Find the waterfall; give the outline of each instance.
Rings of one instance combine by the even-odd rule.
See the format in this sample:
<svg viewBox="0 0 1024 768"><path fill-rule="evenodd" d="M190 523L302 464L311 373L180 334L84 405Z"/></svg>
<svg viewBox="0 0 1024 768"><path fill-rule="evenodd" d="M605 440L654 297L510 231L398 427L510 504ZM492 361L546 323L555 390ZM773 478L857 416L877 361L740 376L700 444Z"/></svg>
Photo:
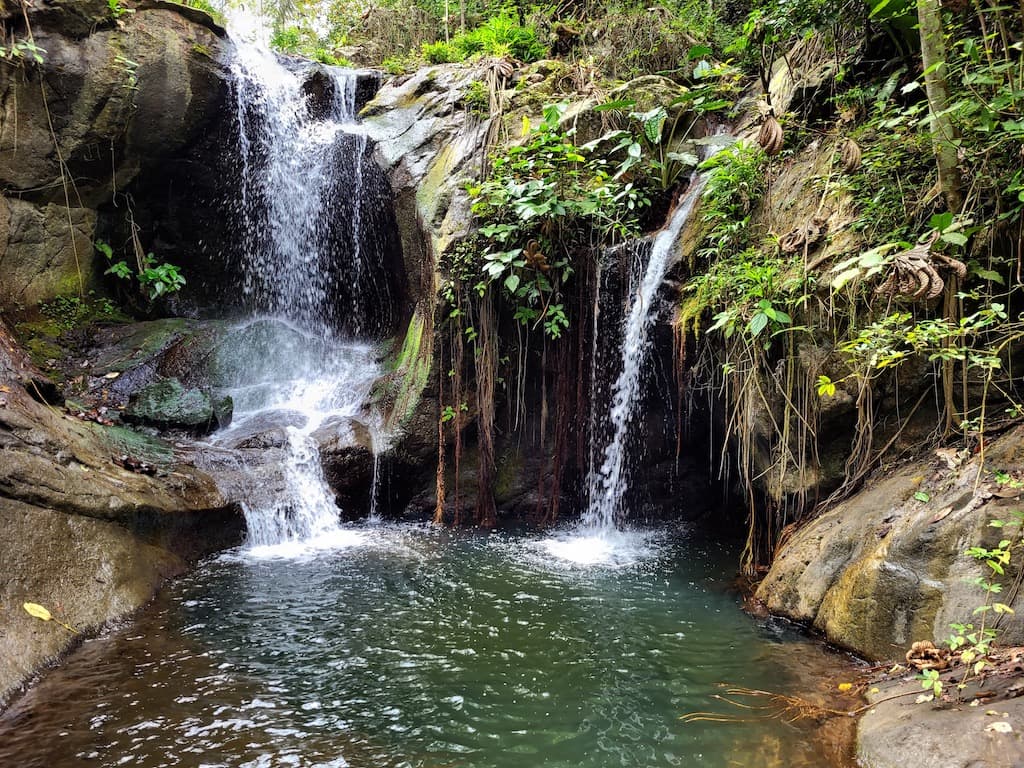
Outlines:
<svg viewBox="0 0 1024 768"><path fill-rule="evenodd" d="M373 326L393 306L383 271L382 249L373 247L375 218L363 214L378 202L366 197L372 190L366 170L368 142L355 123L357 74L341 68L309 65L303 70L285 64L251 31L259 26L249 21L249 33L238 34L232 23L234 91L240 167L235 208L239 258L240 303L253 317L222 346L235 408L235 423L217 438L224 442L255 429L284 430L276 483L254 483L242 493L250 547L303 545L345 539L335 498L323 475L318 439L348 431L352 420L368 418L362 410L380 370L371 346L350 341L379 329Z"/></svg>
<svg viewBox="0 0 1024 768"><path fill-rule="evenodd" d="M622 515L622 506L629 482L629 471L627 442L642 390L644 368L648 357L651 329L657 317L656 295L668 271L675 262L677 251L675 246L683 227L690 215L703 187L704 178L694 177L666 227L656 235L643 275L636 275L630 283L640 282L633 292L633 301L624 319L620 372L612 390L610 410L610 438L604 449L600 467L592 467L588 480L588 506L582 518L582 528L595 533L612 531ZM591 378L596 380L599 372L595 369Z"/></svg>

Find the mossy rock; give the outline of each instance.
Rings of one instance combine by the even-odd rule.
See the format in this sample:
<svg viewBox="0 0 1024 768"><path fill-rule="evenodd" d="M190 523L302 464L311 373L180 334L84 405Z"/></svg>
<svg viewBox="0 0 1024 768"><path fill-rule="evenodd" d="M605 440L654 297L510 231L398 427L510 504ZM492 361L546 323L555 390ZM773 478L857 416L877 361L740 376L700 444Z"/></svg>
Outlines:
<svg viewBox="0 0 1024 768"><path fill-rule="evenodd" d="M198 434L206 434L230 423L233 406L232 398L225 396L214 400L208 392L193 388L186 388L176 377L152 381L132 396L124 413L125 421L165 429L179 429Z"/></svg>

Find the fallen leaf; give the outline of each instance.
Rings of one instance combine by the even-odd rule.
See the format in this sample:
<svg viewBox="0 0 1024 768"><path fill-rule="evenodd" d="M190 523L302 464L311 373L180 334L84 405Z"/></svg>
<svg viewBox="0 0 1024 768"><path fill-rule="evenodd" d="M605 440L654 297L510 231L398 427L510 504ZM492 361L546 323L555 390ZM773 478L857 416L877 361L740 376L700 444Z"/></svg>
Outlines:
<svg viewBox="0 0 1024 768"><path fill-rule="evenodd" d="M838 684L838 690L842 692L848 691L852 689L853 685L854 684L846 682Z"/></svg>
<svg viewBox="0 0 1024 768"><path fill-rule="evenodd" d="M52 616L48 609L41 605L35 603L25 602L23 605L24 610L34 617L44 621L48 621L52 620Z"/></svg>
<svg viewBox="0 0 1024 768"><path fill-rule="evenodd" d="M930 520L930 524L936 523L942 520L949 515L952 511L952 506L947 506L942 509Z"/></svg>

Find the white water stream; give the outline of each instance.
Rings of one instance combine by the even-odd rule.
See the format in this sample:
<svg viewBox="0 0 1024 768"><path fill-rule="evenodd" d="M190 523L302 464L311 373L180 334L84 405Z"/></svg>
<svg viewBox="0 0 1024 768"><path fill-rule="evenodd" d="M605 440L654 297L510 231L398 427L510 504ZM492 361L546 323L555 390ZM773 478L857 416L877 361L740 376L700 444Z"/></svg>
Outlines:
<svg viewBox="0 0 1024 768"><path fill-rule="evenodd" d="M255 318L233 330L221 348L235 405L234 424L215 438L221 444L261 430L284 430L279 483L259 482L254 472L251 486L242 490L250 550L258 554L290 556L302 551L351 544L363 535L341 525L335 496L326 482L321 464L319 440L351 437L354 421L368 426L373 443L386 442L365 408L373 382L381 374L372 346L339 338L337 328L342 325L357 334L364 330L359 306L344 306L337 287L344 284L354 298L365 292L363 283L374 278L372 267L362 262L365 135L354 135L356 73L335 67L321 67L311 89L307 73L290 69L269 49L259 21L238 13L230 21L234 55L232 62L241 166L237 213L242 234L241 291ZM374 502L379 492L374 481Z"/></svg>
<svg viewBox="0 0 1024 768"><path fill-rule="evenodd" d="M592 470L588 479L588 507L582 519L582 528L598 534L614 530L622 514L622 502L628 488L629 455L627 443L642 393L643 376L651 343L650 331L658 315L656 295L667 273L678 258L677 240L703 188L703 178L695 177L668 224L656 237L642 278L634 293L634 299L625 318L620 371L614 386L610 411L612 435L604 450L602 464Z"/></svg>

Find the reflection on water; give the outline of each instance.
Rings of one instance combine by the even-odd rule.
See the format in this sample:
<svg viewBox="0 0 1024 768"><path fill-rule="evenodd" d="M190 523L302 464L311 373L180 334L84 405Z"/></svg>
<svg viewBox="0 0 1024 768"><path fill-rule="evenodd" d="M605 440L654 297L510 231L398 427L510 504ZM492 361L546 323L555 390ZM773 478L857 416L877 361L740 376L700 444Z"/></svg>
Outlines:
<svg viewBox="0 0 1024 768"><path fill-rule="evenodd" d="M771 623L758 623L741 613L723 581L711 575L730 572L735 553L667 534L647 539L651 557L627 567L585 567L553 557L543 540L521 536L460 534L418 527L374 526L360 530L361 540L338 550L306 550L299 559L240 552L217 558L175 584L129 627L91 641L0 719L0 766L110 766L353 766L357 768L468 768L716 766L843 766L850 724L798 727L775 722L683 724L678 715L697 710L736 711L710 698L720 682L801 694L823 683L825 671L847 662Z"/></svg>

